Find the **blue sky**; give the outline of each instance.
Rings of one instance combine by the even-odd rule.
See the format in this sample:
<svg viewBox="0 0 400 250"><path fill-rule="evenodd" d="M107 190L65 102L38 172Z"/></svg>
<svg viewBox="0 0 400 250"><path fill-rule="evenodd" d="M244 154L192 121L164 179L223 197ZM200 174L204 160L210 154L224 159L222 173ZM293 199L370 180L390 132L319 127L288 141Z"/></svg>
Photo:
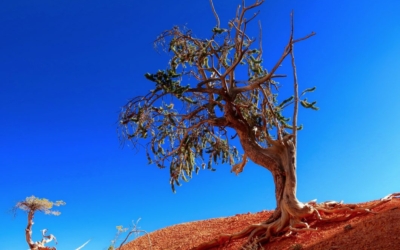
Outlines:
<svg viewBox="0 0 400 250"><path fill-rule="evenodd" d="M153 231L173 224L275 208L274 187L270 173L253 164L248 164L240 176L231 175L229 165L219 165L216 172L203 171L172 193L168 182L169 172L148 164L143 150L137 152L128 146L121 147L116 131L119 110L129 98L147 93L153 86L142 75L167 67L168 57L155 51L152 43L159 33L175 25L187 25L197 37L208 36L215 23L208 1L161 0L157 1L49 1L12 0L0 2L0 115L1 119L0 182L0 241L4 250L28 249L23 235L27 216L21 212L14 219L9 210L18 201L32 195L66 202L59 217L36 215L33 238L37 240L41 229L46 228L57 237L59 250L75 249L87 240L93 239L84 249L106 249L114 236L116 225L130 225L131 221L141 218L140 227L148 231ZM299 120L305 127L299 134L298 149L298 196L300 200L343 200L347 202L358 202L376 199L399 190L400 164L399 142L400 44L400 2L395 0L382 2L372 1L283 1L268 1L260 8L263 33L265 64L272 65L282 52L290 32L290 11L295 10L296 38L315 31L318 35L295 46L300 89L317 86L317 91L309 97L318 100L319 112L301 110ZM214 4L220 15L222 27L233 17L238 1L215 0ZM290 74L287 60L279 73ZM254 21L253 35L257 37L257 26ZM282 79L281 84L290 84L289 80Z"/></svg>

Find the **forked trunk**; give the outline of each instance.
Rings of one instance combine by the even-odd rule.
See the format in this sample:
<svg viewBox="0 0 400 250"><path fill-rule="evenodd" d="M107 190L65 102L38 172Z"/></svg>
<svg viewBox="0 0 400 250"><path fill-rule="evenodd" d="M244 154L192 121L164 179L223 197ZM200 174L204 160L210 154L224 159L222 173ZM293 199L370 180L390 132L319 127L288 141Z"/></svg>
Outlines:
<svg viewBox="0 0 400 250"><path fill-rule="evenodd" d="M301 222L301 219L313 213L314 209L310 206L299 201L296 195L297 184L296 167L296 151L291 139L288 139L283 142L279 151L279 161L273 171L271 171L275 185L275 192L277 208L267 223L275 222L280 218L279 225L276 229L276 233L290 226L298 228L306 227L305 223Z"/></svg>
<svg viewBox="0 0 400 250"><path fill-rule="evenodd" d="M265 223L272 224L268 233L271 235L283 231L290 226L298 228L306 227L305 223L301 222L301 219L313 213L314 209L310 206L299 201L296 196L296 188L297 184L296 173L296 150L290 135L285 136L282 140L272 142L271 147L263 148L260 146L247 134L238 132L240 141L247 156L249 158L255 163L269 170L273 176L275 187L276 209L272 215Z"/></svg>
<svg viewBox="0 0 400 250"><path fill-rule="evenodd" d="M274 235L282 232L291 227L301 228L309 226L301 221L305 217L311 214L315 211L312 206L299 202L296 196L296 148L293 141L293 135L286 135L276 140L269 139L269 147L265 148L260 146L257 142L255 132L252 127L239 119L232 105L225 105L225 114L232 127L236 130L241 144L246 156L255 163L265 168L271 172L273 176L275 187L276 208L273 214L265 223L269 225L267 232L263 232L256 230L251 233L250 237L260 236L267 239Z"/></svg>
<svg viewBox="0 0 400 250"><path fill-rule="evenodd" d="M243 247L252 246L259 247L273 238L296 231L316 230L309 228L307 221L312 220L327 221L341 221L349 219L361 213L368 213L373 208L383 203L390 201L393 197L400 196L398 193L390 195L382 199L378 202L369 206L360 206L353 204L343 204L339 202L330 202L317 204L315 201L304 203L297 200L296 193L296 149L294 141L295 135L290 135L280 136L277 140L268 139L268 147L266 148L260 146L257 142L255 132L257 131L248 124L245 119L240 119L240 113L235 110L232 105L227 104L225 107L225 116L230 126L236 131L245 154L243 161L245 164L247 157L256 164L265 168L272 173L275 186L276 209L269 219L264 222L251 225L239 232L232 234L222 234L215 238L209 241L192 248L192 250L200 250L211 249L226 245L235 240L247 237L248 239ZM322 218L320 212L329 213L344 213L343 216L328 218L326 219ZM243 164L239 164L237 168L234 166L232 170L237 173L241 172L244 166Z"/></svg>

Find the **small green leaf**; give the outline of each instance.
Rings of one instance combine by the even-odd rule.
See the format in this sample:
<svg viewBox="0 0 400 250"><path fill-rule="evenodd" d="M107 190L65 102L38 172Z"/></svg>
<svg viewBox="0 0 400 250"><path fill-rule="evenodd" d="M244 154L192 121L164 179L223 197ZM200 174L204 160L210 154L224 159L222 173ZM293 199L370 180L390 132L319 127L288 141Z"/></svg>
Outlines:
<svg viewBox="0 0 400 250"><path fill-rule="evenodd" d="M313 88L308 88L303 91L301 95L303 95L308 92L312 92L315 91L316 87L311 87Z"/></svg>
<svg viewBox="0 0 400 250"><path fill-rule="evenodd" d="M153 77L155 76L149 73L146 73L144 76L149 80L154 82L155 81L157 80Z"/></svg>
<svg viewBox="0 0 400 250"><path fill-rule="evenodd" d="M189 98L184 96L183 99L188 102L192 104L196 104L198 102L196 101L195 101Z"/></svg>
<svg viewBox="0 0 400 250"><path fill-rule="evenodd" d="M214 27L212 30L212 32L216 33L217 34L223 34L221 33L228 31L226 29L222 29L218 27Z"/></svg>
<svg viewBox="0 0 400 250"><path fill-rule="evenodd" d="M286 104L294 99L294 96L289 97L288 99L285 99L281 104L277 105L281 108Z"/></svg>
<svg viewBox="0 0 400 250"><path fill-rule="evenodd" d="M307 99L303 99L305 100L300 101L300 103L302 106L306 108L310 108L314 110L319 110L319 108L315 106L316 102L317 101L315 101L311 103L307 102Z"/></svg>
<svg viewBox="0 0 400 250"><path fill-rule="evenodd" d="M252 56L250 56L251 61L256 64L260 64L262 61L262 59L258 60L256 59Z"/></svg>

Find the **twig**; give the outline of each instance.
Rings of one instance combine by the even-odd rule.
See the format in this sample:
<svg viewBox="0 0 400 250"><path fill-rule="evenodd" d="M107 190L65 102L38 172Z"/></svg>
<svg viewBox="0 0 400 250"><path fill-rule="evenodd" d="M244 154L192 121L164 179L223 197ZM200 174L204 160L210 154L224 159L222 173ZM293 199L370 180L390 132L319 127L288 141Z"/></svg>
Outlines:
<svg viewBox="0 0 400 250"><path fill-rule="evenodd" d="M295 63L294 48L293 35L294 37L294 13L292 10L291 15L291 36L290 47L291 61L293 73L294 87L294 103L293 124L292 123L293 130L292 132L293 136L293 144L296 150L297 146L297 126L298 106L298 84L296 67Z"/></svg>
<svg viewBox="0 0 400 250"><path fill-rule="evenodd" d="M136 234L138 237L138 234L143 233L147 236L149 242L150 248L150 250L152 250L152 245L150 237L147 231L143 230L140 230L137 225L140 220L140 218L135 222L137 223L133 223L133 227L132 229L125 238L118 248L119 250L123 246L130 236L132 234Z"/></svg>
<svg viewBox="0 0 400 250"><path fill-rule="evenodd" d="M293 39L293 44L307 39L315 35L316 35L316 34L313 30L310 34L304 37L294 40Z"/></svg>
<svg viewBox="0 0 400 250"><path fill-rule="evenodd" d="M258 57L256 58L259 59L261 58L263 53L262 46L262 27L260 19L258 23L259 25L259 48L260 52Z"/></svg>
<svg viewBox="0 0 400 250"><path fill-rule="evenodd" d="M214 1L210 0L210 4L215 17L217 22L217 28L220 28L220 20L213 4L213 2Z"/></svg>

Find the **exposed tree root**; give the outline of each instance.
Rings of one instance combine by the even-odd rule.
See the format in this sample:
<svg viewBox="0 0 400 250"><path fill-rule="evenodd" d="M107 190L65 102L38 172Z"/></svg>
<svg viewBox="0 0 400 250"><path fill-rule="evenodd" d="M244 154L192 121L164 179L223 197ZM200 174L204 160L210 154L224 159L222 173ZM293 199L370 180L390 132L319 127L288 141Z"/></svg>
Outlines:
<svg viewBox="0 0 400 250"><path fill-rule="evenodd" d="M225 247L231 242L235 240L247 237L247 241L243 247L243 249L248 249L249 245L258 246L290 235L294 232L317 230L317 228L310 228L309 224L315 222L338 222L348 220L362 214L369 213L376 213L370 210L382 204L390 201L394 198L400 198L400 193L394 193L385 197L370 205L348 204L343 204L343 202L330 201L317 204L315 200L303 204L303 210L308 212L298 215L300 216L292 216L293 212L286 211L282 205L280 213L275 213L265 222L251 225L242 231L234 234L222 234L210 241L193 248L191 250L201 250Z"/></svg>

